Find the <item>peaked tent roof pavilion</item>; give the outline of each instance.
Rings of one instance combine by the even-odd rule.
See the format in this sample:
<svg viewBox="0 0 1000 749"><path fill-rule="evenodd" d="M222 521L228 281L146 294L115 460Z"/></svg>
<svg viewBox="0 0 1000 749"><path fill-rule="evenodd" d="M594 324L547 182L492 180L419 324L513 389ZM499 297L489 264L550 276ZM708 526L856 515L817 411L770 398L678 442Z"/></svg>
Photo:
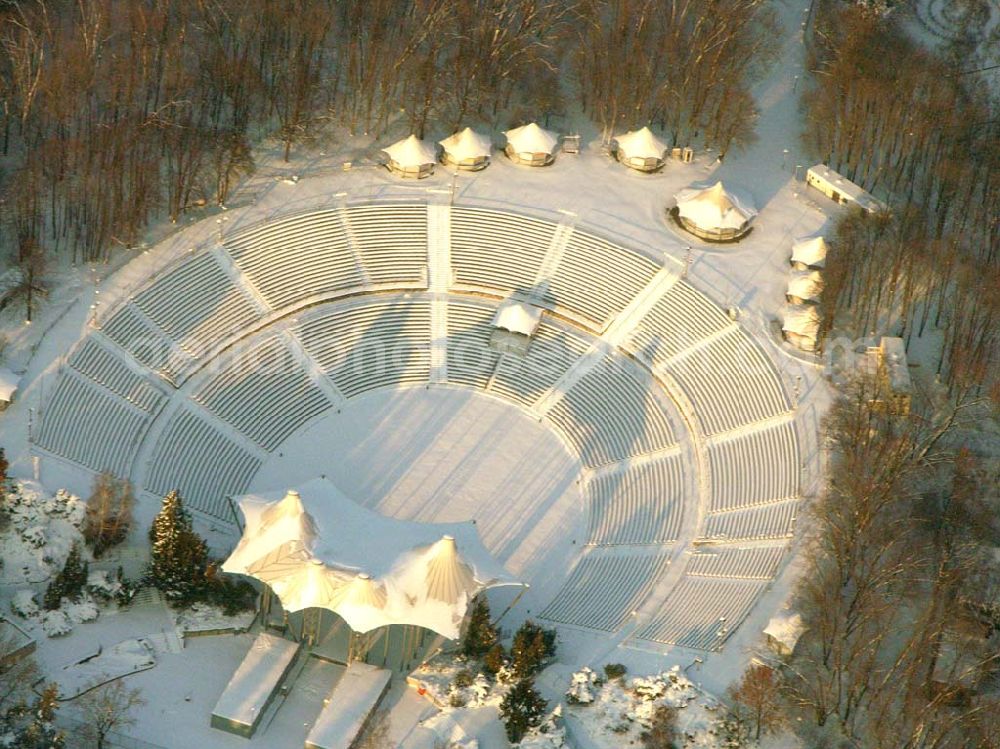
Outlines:
<svg viewBox="0 0 1000 749"><path fill-rule="evenodd" d="M488 136L476 132L467 126L466 128L438 142L452 157L459 161L467 159L474 159L491 156L492 142Z"/></svg>
<svg viewBox="0 0 1000 749"><path fill-rule="evenodd" d="M638 130L628 132L613 139L618 143L618 148L624 150L629 157L640 158L653 158L662 159L668 147L666 143L659 139L648 127L645 126Z"/></svg>
<svg viewBox="0 0 1000 749"><path fill-rule="evenodd" d="M448 638L456 639L469 602L481 591L496 586L521 585L484 547L473 522L447 523L422 523L388 518L357 504L326 479L314 479L289 492L266 492L237 498L246 523L241 541L222 567L224 571L249 575L269 584L288 611L321 606L340 614L354 631L363 632L391 624L411 624L431 629ZM288 529L291 535L283 540L278 529ZM298 512L298 522L289 521Z"/></svg>
<svg viewBox="0 0 1000 749"><path fill-rule="evenodd" d="M680 216L687 219L699 227L710 230L739 230L758 214L752 199L741 191L729 189L720 181L711 186L699 188L695 187L684 189L675 195Z"/></svg>
<svg viewBox="0 0 1000 749"><path fill-rule="evenodd" d="M821 268L825 265L825 260L827 253L827 244L823 236L817 236L798 240L793 246L793 250L791 258L791 263L799 263L806 266Z"/></svg>
<svg viewBox="0 0 1000 749"><path fill-rule="evenodd" d="M824 286L821 274L817 271L793 272L789 280L786 295L809 301L817 301L821 296Z"/></svg>
<svg viewBox="0 0 1000 749"><path fill-rule="evenodd" d="M383 149L388 156L402 168L413 168L436 163L437 155L433 145L418 139L416 135L412 134L407 137Z"/></svg>
<svg viewBox="0 0 1000 749"><path fill-rule="evenodd" d="M811 305L804 305L800 306L787 306L781 330L815 339L818 334L820 322L820 317L815 307Z"/></svg>
<svg viewBox="0 0 1000 749"><path fill-rule="evenodd" d="M519 153L553 153L558 145L558 135L542 128L533 122L526 125L506 131L505 132L509 146Z"/></svg>

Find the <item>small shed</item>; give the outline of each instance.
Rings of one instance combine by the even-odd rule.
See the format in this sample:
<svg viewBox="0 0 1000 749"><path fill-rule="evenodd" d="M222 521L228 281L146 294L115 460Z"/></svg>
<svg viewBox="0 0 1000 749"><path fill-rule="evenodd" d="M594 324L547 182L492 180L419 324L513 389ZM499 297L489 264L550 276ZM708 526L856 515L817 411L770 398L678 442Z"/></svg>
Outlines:
<svg viewBox="0 0 1000 749"><path fill-rule="evenodd" d="M491 139L487 136L477 133L467 126L465 129L450 136L438 142L443 149L443 162L463 170L475 171L483 169L489 165L492 147Z"/></svg>
<svg viewBox="0 0 1000 749"><path fill-rule="evenodd" d="M751 223L757 214L753 199L743 190L728 188L720 181L708 187L694 187L683 190L675 196L677 203L677 219L681 226L696 236L711 241L734 241L744 236L751 230Z"/></svg>
<svg viewBox="0 0 1000 749"><path fill-rule="evenodd" d="M528 352L531 340L538 328L543 309L532 304L516 300L508 300L498 308L493 320L494 330L489 341L492 348L503 353L510 353L524 357Z"/></svg>
<svg viewBox="0 0 1000 749"><path fill-rule="evenodd" d="M785 340L801 350L811 352L816 350L818 346L820 319L816 306L812 305L794 305L786 308L782 328L782 333Z"/></svg>
<svg viewBox="0 0 1000 749"><path fill-rule="evenodd" d="M910 412L912 393L912 382L909 371L904 340L898 337L882 337L877 346L868 346L861 362L862 370L872 376L878 377L881 386L878 398L874 404L892 414L905 415Z"/></svg>
<svg viewBox="0 0 1000 749"><path fill-rule="evenodd" d="M888 207L857 185L824 164L818 164L807 169L806 178L807 185L818 190L838 204L846 205L853 204L870 214L884 212Z"/></svg>
<svg viewBox="0 0 1000 749"><path fill-rule="evenodd" d="M615 155L619 162L631 168L644 172L652 172L662 168L665 162L665 156L668 146L653 134L647 126L635 131L631 131L615 138Z"/></svg>
<svg viewBox="0 0 1000 749"><path fill-rule="evenodd" d="M13 402L19 386L20 378L9 369L5 367L0 367L0 411L4 411Z"/></svg>
<svg viewBox="0 0 1000 749"><path fill-rule="evenodd" d="M793 246L790 263L794 269L802 271L809 270L819 270L824 269L828 246L823 236L817 236L798 240Z"/></svg>
<svg viewBox="0 0 1000 749"><path fill-rule="evenodd" d="M789 656L793 653L798 641L806 628L800 614L787 611L782 611L772 617L763 631L769 648L778 655L785 657Z"/></svg>
<svg viewBox="0 0 1000 749"><path fill-rule="evenodd" d="M526 125L506 131L507 144L504 151L510 159L516 163L531 166L543 166L550 165L554 160L554 155L559 143L559 136L542 128L534 122Z"/></svg>
<svg viewBox="0 0 1000 749"><path fill-rule="evenodd" d="M411 178L420 179L428 177L433 173L437 158L435 147L411 134L410 136L383 149L388 157L387 168L393 173L404 178Z"/></svg>
<svg viewBox="0 0 1000 749"><path fill-rule="evenodd" d="M823 282L822 275L817 271L806 271L802 272L793 272L790 277L786 293L786 300L792 305L813 304L818 304L823 290Z"/></svg>

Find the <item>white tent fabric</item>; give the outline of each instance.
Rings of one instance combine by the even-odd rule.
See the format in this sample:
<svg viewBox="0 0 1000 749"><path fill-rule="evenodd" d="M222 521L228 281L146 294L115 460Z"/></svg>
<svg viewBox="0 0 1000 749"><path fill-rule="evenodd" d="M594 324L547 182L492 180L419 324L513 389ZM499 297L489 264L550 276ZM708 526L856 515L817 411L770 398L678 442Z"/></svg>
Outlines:
<svg viewBox="0 0 1000 749"><path fill-rule="evenodd" d="M740 229L758 213L751 198L740 191L729 189L720 181L707 188L686 188L675 195L680 216L688 220L699 227L711 231Z"/></svg>
<svg viewBox="0 0 1000 749"><path fill-rule="evenodd" d="M252 576L270 585L288 612L311 607L326 608L339 614L355 632L364 632L393 623L422 626L455 640L470 601L481 591L495 586L520 585L483 546L474 523L422 523L391 519L358 505L325 479L315 479L290 492L246 495L238 499L246 524L241 541L222 567L224 571Z"/></svg>
<svg viewBox="0 0 1000 749"><path fill-rule="evenodd" d="M820 317L815 307L811 305L801 305L799 306L790 306L786 310L782 327L783 331L814 340L817 336L820 322Z"/></svg>
<svg viewBox="0 0 1000 749"><path fill-rule="evenodd" d="M508 143L517 153L553 153L558 143L558 135L540 127L535 123L531 123L505 132Z"/></svg>
<svg viewBox="0 0 1000 749"><path fill-rule="evenodd" d="M419 140L415 135L411 135L383 149L386 154L403 169L413 169L429 164L436 164L436 152L433 146L427 142Z"/></svg>
<svg viewBox="0 0 1000 749"><path fill-rule="evenodd" d="M19 377L6 367L0 367L0 401L7 402L11 402L18 388L20 381Z"/></svg>
<svg viewBox="0 0 1000 749"><path fill-rule="evenodd" d="M509 300L498 308L493 320L494 327L527 336L533 336L539 325L542 313L542 308L528 303L514 300Z"/></svg>
<svg viewBox="0 0 1000 749"><path fill-rule="evenodd" d="M818 301L822 293L823 287L823 282L821 274L816 271L809 271L805 272L792 273L788 284L787 295L793 297L806 301Z"/></svg>
<svg viewBox="0 0 1000 749"><path fill-rule="evenodd" d="M668 146L651 132L647 126L635 131L631 131L616 137L618 148L622 150L631 158L653 158L662 159Z"/></svg>
<svg viewBox="0 0 1000 749"><path fill-rule="evenodd" d="M451 157L456 161L475 159L490 156L492 147L491 139L487 136L477 133L467 126L465 129L450 136L438 142Z"/></svg>
<svg viewBox="0 0 1000 749"><path fill-rule="evenodd" d="M827 253L827 245L825 239L820 236L799 240L793 246L793 250L791 259L791 263L820 268L824 267Z"/></svg>

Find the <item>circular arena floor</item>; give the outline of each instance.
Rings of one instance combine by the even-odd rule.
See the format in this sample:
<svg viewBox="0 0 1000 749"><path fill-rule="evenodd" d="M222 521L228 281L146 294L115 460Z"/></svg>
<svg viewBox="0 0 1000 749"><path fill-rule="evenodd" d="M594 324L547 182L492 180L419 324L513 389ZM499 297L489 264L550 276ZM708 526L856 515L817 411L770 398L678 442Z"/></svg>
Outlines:
<svg viewBox="0 0 1000 749"><path fill-rule="evenodd" d="M682 274L678 262L631 249L563 215L524 215L492 206L450 206L411 200L404 202L346 202L246 223L183 254L101 314L93 329L68 353L46 396L34 450L46 458L131 477L149 504L175 487L201 518L236 533L230 498L257 489L282 489L324 474L355 500L398 518L478 521L486 545L532 586L522 610L557 626L641 646L720 650L778 573L800 506L802 466L794 400L768 349ZM512 297L544 310L527 354L498 353L491 343L497 309Z"/></svg>

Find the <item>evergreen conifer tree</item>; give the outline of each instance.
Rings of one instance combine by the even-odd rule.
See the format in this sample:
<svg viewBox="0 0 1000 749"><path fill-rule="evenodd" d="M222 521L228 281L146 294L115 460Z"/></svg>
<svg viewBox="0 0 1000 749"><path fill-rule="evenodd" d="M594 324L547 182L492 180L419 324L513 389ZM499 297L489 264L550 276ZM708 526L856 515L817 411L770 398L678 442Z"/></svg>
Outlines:
<svg viewBox="0 0 1000 749"><path fill-rule="evenodd" d="M74 543L66 559L63 568L49 584L46 589L43 599L43 607L47 610L53 610L59 608L62 598L68 598L74 602L79 600L85 587L89 573L89 563L81 559L79 547Z"/></svg>
<svg viewBox="0 0 1000 749"><path fill-rule="evenodd" d="M471 658L478 658L483 656L497 643L497 633L491 621L489 604L485 597L481 596L476 598L473 604L468 624L462 644L462 653Z"/></svg>
<svg viewBox="0 0 1000 749"><path fill-rule="evenodd" d="M175 489L164 498L161 509L154 520L149 532L151 547L151 560L147 575L148 582L162 591L168 599L182 603L189 603L203 589L208 562L208 555L206 543L194 532L190 516L184 508L182 499Z"/></svg>
<svg viewBox="0 0 1000 749"><path fill-rule="evenodd" d="M545 659L555 654L555 643L553 633L542 628L530 620L526 620L515 634L511 648L512 667L515 675L519 678L525 678L533 676L539 671Z"/></svg>
<svg viewBox="0 0 1000 749"><path fill-rule="evenodd" d="M500 705L500 714L504 721L506 734L509 741L514 744L520 741L530 728L538 726L543 718L547 707L547 703L534 688L533 679L525 678L518 681L504 698Z"/></svg>

